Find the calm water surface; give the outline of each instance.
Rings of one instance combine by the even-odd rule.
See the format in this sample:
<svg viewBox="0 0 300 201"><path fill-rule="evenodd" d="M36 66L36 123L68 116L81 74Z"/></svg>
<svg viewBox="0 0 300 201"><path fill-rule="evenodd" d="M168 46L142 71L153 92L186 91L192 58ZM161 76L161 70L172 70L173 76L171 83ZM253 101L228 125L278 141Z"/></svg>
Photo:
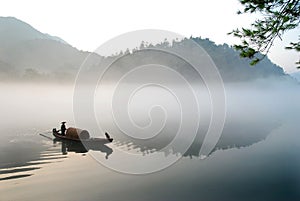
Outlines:
<svg viewBox="0 0 300 201"><path fill-rule="evenodd" d="M222 136L215 149L208 158L201 160L199 156L199 152L203 139L200 134L205 131L205 126L199 128L199 134L188 151L184 153L173 153L185 156L170 167L155 173L144 175L131 175L119 173L103 166L91 157L91 153L96 154L106 160L112 160L118 156L119 151L138 150L145 153L152 151L159 152L161 146L168 142L168 138L162 139L159 143L139 141L124 137L106 122L105 127L115 139L113 143L104 145L85 147L78 143L54 141L50 131L55 127L59 127L59 121L67 120L69 126L75 125L73 116L72 101L73 87L58 85L37 85L1 84L0 141L0 200L87 200L227 200L300 200L300 162L299 158L300 148L299 126L300 104L299 87L278 85L263 88L249 85L243 86L231 84L226 86L227 104L227 116ZM103 136L103 133L95 133L96 128L88 128L92 135ZM120 160L120 165L126 164L126 157ZM164 133L172 135L172 129L167 129ZM38 134L43 133L46 137Z"/></svg>

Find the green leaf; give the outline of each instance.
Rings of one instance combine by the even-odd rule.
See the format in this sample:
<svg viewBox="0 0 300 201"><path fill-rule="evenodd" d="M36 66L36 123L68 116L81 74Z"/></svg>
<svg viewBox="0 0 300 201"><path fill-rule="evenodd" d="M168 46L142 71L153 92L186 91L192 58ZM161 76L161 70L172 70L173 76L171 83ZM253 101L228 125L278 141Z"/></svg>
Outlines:
<svg viewBox="0 0 300 201"><path fill-rule="evenodd" d="M253 66L257 64L257 63L261 60L257 58L253 60L250 62L250 65Z"/></svg>

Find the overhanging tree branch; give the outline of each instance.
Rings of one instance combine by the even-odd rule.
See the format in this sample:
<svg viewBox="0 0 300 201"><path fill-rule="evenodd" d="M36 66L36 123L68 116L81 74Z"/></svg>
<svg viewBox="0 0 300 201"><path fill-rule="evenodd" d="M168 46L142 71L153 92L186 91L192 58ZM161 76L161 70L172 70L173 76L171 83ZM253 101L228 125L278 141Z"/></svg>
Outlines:
<svg viewBox="0 0 300 201"><path fill-rule="evenodd" d="M248 13L252 13L256 12L261 13L263 17L257 20L251 24L251 28L236 29L229 33L230 34L241 39L241 44L233 46L240 51L240 56L246 58L251 58L251 65L254 65L263 59L269 52L276 38L281 39L282 35L287 31L295 28L299 25L300 19L300 0L240 0L241 4L245 6L243 11L238 11L238 14ZM287 49L293 49L299 52L299 41L296 43L291 43L291 46L287 47Z"/></svg>

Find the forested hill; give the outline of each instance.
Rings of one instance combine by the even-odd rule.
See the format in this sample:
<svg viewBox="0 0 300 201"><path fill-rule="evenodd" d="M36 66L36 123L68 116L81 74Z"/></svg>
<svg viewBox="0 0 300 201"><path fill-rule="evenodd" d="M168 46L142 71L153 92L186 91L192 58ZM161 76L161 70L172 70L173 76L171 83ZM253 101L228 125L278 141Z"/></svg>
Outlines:
<svg viewBox="0 0 300 201"><path fill-rule="evenodd" d="M73 81L79 68L84 60L90 53L79 50L66 43L63 39L42 33L26 23L13 17L0 17L0 81L11 80L15 80L62 81ZM126 65L134 65L136 62L135 53L144 48L151 47L168 48L166 49L178 48L185 45L187 40L192 39L206 50L217 66L222 77L225 82L232 82L247 81L269 77L273 77L288 78L289 76L285 74L281 68L270 61L267 57L255 66L249 66L249 60L241 59L238 52L226 44L218 45L208 39L194 38L190 38L172 42L164 41L159 44L154 45L150 44L146 45L142 43L141 46L133 50L124 52L108 57L104 57L93 53L86 64L89 69L102 68L101 63L106 63L117 57L127 53L131 55ZM170 62L170 66L181 72L188 74L192 73L184 66L175 66L178 64ZM159 58L145 58L145 60L154 61L159 62ZM192 49L184 48L184 51L192 51ZM120 66L119 72L126 66Z"/></svg>
<svg viewBox="0 0 300 201"><path fill-rule="evenodd" d="M70 45L62 39L39 31L30 25L14 17L0 17L0 81L57 81L62 82L74 80L76 74L81 64L90 53L78 50L78 49ZM90 61L93 63L87 64L92 66L102 58L97 55L92 55Z"/></svg>
<svg viewBox="0 0 300 201"><path fill-rule="evenodd" d="M218 68L222 76L225 81L244 81L251 80L259 78L273 77L277 77L288 76L284 72L282 68L275 64L270 61L267 57L256 65L252 66L249 65L250 61L249 59L244 59L239 57L239 52L235 51L233 48L226 44L221 45L217 45L213 42L208 39L202 39L200 37L192 38L192 39L204 48L211 57Z"/></svg>

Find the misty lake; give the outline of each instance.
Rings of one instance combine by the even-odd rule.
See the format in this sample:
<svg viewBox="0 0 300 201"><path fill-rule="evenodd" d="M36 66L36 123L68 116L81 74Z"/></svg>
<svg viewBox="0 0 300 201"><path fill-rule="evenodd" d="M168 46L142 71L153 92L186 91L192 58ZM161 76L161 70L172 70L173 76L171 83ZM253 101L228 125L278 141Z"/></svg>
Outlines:
<svg viewBox="0 0 300 201"><path fill-rule="evenodd" d="M165 103L161 101L159 104L166 105L166 111L170 121L165 123L166 129L154 128L165 137L156 136L148 140L135 139L136 136L124 136L112 123L117 117L110 116L103 95L96 96L95 114L103 129L102 133L91 124L84 125L75 121L73 110L73 98L74 86L65 84L1 84L0 143L0 200L23 200L71 200L75 201L110 200L255 200L299 200L300 194L300 136L299 132L300 102L300 85L282 82L259 81L244 83L230 83L225 85L226 99L226 116L223 132L215 147L208 157L202 159L199 153L204 138L203 134L207 131L210 117L208 108L202 105L201 122L197 135L190 146L184 153L175 147L172 152L162 149L174 136L178 128L179 120L175 118L180 111L171 96L165 95L158 89L153 86L133 100L137 103L133 109L138 112L131 115L140 127L148 127L150 114L154 123L164 121L164 111L154 108L149 115L142 115L149 110L144 110L144 105L151 106L152 99L171 100ZM104 131L108 131L114 138L114 142L102 146L87 147L74 143L53 141L52 128L58 128L63 120L67 120L67 126L74 126L86 129L95 137L104 137ZM135 175L118 172L118 167L135 168L136 164L130 162L126 157L122 157L122 152L128 152L146 157L156 152L162 160L175 156L183 156L167 167L148 174ZM116 169L108 167L102 163L113 165ZM187 139L191 131L184 134ZM145 94L156 94L149 97Z"/></svg>

